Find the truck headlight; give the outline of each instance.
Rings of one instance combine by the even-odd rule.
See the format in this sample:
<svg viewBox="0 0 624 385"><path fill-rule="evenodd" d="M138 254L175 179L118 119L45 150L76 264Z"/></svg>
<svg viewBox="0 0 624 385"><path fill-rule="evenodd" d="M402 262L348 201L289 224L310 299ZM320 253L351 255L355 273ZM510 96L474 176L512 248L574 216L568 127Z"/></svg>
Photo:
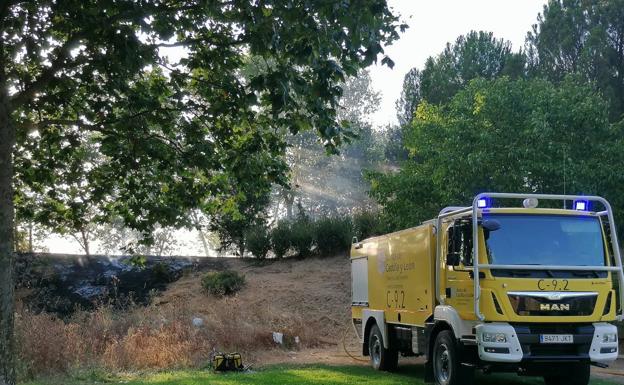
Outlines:
<svg viewBox="0 0 624 385"><path fill-rule="evenodd" d="M488 342L503 343L507 342L506 334L504 333L492 333L484 332L482 335L482 342Z"/></svg>
<svg viewBox="0 0 624 385"><path fill-rule="evenodd" d="M602 342L605 343L613 343L617 342L617 333L606 333L604 334L603 335Z"/></svg>

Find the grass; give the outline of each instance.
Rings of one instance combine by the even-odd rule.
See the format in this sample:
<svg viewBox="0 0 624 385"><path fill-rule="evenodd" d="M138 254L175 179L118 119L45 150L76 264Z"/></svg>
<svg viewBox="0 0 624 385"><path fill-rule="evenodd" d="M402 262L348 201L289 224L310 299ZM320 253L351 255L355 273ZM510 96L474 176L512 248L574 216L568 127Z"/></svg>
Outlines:
<svg viewBox="0 0 624 385"><path fill-rule="evenodd" d="M422 374L423 370L422 365L402 365L397 373L384 373L376 372L365 366L338 366L312 365L310 366L272 366L257 372L250 373L214 374L208 371L176 371L147 374L143 373L112 376L102 372L93 371L75 375L71 378L53 378L26 383L22 385L80 385L103 384L147 385L296 385L347 385L351 384L378 385L403 385L408 383L412 385L424 385ZM497 374L488 376L478 375L476 383L482 385L533 385L544 384L540 378L525 378L514 375L503 375ZM591 385L612 385L616 383L602 380L592 380Z"/></svg>

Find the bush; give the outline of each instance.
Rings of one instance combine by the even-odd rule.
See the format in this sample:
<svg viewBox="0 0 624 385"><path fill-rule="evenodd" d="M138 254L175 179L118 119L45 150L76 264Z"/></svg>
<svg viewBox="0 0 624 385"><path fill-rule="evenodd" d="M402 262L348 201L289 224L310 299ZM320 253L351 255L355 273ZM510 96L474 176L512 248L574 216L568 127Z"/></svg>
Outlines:
<svg viewBox="0 0 624 385"><path fill-rule="evenodd" d="M372 236L379 235L385 233L385 228L384 221L380 214L368 211L353 214L353 235L357 237L359 241Z"/></svg>
<svg viewBox="0 0 624 385"><path fill-rule="evenodd" d="M302 217L291 223L290 227L291 235L291 239L290 244L299 257L305 258L311 255L315 239L314 225L308 218Z"/></svg>
<svg viewBox="0 0 624 385"><path fill-rule="evenodd" d="M176 279L172 275L167 264L162 262L158 262L153 266L152 271L152 277L156 282L161 283L169 283L174 281Z"/></svg>
<svg viewBox="0 0 624 385"><path fill-rule="evenodd" d="M330 256L348 251L352 241L353 227L350 218L346 217L327 217L317 220L315 223L315 234L317 250L322 256Z"/></svg>
<svg viewBox="0 0 624 385"><path fill-rule="evenodd" d="M270 236L271 240L271 244L272 250L276 258L281 258L285 256L291 246L291 233L290 224L286 221L279 221L277 225L271 232Z"/></svg>
<svg viewBox="0 0 624 385"><path fill-rule="evenodd" d="M245 277L237 272L229 270L221 272L213 272L209 273L202 278L202 287L209 293L216 296L232 295L241 290L245 284Z"/></svg>
<svg viewBox="0 0 624 385"><path fill-rule="evenodd" d="M255 257L259 259L264 259L267 255L271 248L271 241L268 229L264 226L255 226L248 230L245 235L245 239L247 248L251 253Z"/></svg>
<svg viewBox="0 0 624 385"><path fill-rule="evenodd" d="M122 261L122 263L124 263L128 265L129 266L134 267L140 269L144 269L147 265L147 257L142 255L134 255L129 258Z"/></svg>
<svg viewBox="0 0 624 385"><path fill-rule="evenodd" d="M270 231L270 248L277 258L282 258L292 249L300 258L311 256L314 250L323 256L329 256L349 251L354 234L360 240L387 232L386 222L379 214L371 212L361 212L351 217L347 216L343 217L338 216L321 218L314 221L304 215L298 215L296 219L291 221L284 220L278 222L277 226Z"/></svg>

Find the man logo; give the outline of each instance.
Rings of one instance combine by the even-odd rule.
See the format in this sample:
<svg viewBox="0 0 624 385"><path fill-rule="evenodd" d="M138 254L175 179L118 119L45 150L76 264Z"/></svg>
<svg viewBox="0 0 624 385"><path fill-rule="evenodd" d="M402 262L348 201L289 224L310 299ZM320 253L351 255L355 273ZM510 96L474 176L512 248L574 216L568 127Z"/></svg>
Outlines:
<svg viewBox="0 0 624 385"><path fill-rule="evenodd" d="M543 311L570 311L570 304L540 304L540 310Z"/></svg>

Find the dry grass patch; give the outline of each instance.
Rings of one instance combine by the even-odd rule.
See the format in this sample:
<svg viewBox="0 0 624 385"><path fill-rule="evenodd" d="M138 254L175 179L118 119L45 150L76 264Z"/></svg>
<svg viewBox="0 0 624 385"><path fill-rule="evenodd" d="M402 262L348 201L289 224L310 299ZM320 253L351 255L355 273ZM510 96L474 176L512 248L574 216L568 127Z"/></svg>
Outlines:
<svg viewBox="0 0 624 385"><path fill-rule="evenodd" d="M297 348L319 347L338 343L349 317L349 266L347 258L333 258L324 260L284 261L259 267L250 266L242 261L227 261L231 268L245 274L248 283L237 295L220 298L209 295L202 289L201 279L208 271L199 271L184 277L155 299L153 305L146 307L133 306L125 311L118 311L109 306L102 306L92 312L78 312L65 321L51 314L34 314L23 309L19 310L16 325L17 338L22 377L29 378L87 368L105 368L110 371L182 368L197 368L205 365L212 351L239 351L253 361L267 356L266 351L276 347L272 339L272 331L300 337L301 344ZM202 318L203 324L200 328L193 325L193 318Z"/></svg>

